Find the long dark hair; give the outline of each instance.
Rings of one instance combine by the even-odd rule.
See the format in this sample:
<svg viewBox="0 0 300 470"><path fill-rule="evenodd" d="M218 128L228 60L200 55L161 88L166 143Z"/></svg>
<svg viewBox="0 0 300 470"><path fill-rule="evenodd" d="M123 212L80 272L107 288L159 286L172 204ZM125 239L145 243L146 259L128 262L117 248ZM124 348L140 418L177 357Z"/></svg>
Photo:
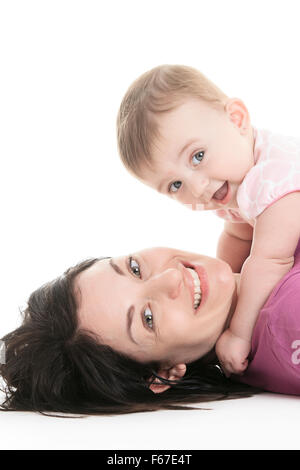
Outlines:
<svg viewBox="0 0 300 470"><path fill-rule="evenodd" d="M211 363L201 359L188 364L185 376L178 381L170 381L161 377L157 374L159 362L140 363L114 350L107 345L103 344L90 332L78 328L77 309L74 292L74 279L82 271L88 268L95 262L104 258L92 258L84 261L69 269L61 276L35 290L29 297L26 308L21 312L23 319L21 326L1 338L5 345L5 363L0 365L0 373L5 382L1 390L5 395L5 400L0 407L0 411L35 411L43 414L64 413L75 415L118 414L165 409L185 410L199 408L182 406L182 404L224 399L247 397L259 391L243 384L229 380L222 373L216 362ZM164 392L155 394L149 388L149 380L153 376L172 387Z"/></svg>

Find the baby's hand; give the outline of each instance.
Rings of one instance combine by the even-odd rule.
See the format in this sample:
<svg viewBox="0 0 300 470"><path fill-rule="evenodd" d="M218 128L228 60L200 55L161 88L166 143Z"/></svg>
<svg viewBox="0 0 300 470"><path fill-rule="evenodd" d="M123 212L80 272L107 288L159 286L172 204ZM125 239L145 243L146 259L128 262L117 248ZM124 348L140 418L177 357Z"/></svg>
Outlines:
<svg viewBox="0 0 300 470"><path fill-rule="evenodd" d="M226 329L223 333L219 338L216 344L216 353L220 362L224 374L228 377L232 374L241 374L247 369L248 363L247 356L249 355L251 348L251 342L237 336L232 333L230 329Z"/></svg>

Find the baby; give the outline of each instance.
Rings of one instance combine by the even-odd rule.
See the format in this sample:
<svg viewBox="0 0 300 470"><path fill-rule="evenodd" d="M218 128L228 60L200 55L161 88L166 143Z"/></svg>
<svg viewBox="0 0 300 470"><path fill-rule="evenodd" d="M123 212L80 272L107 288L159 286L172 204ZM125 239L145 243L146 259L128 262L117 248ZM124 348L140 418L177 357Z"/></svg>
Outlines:
<svg viewBox="0 0 300 470"><path fill-rule="evenodd" d="M218 243L217 256L230 264L233 272L241 272L239 298L229 326L217 340L216 353L226 376L243 373L248 365L252 334L259 311L275 286L293 266L294 254L300 235L300 140L275 134L265 129L257 129L251 125L249 113L243 102L237 98L230 98L198 70L190 67L177 65L162 65L148 71L135 80L128 89L122 101L117 118L118 149L123 163L130 173L149 186L194 210L213 210L219 216L225 219L224 228Z"/></svg>

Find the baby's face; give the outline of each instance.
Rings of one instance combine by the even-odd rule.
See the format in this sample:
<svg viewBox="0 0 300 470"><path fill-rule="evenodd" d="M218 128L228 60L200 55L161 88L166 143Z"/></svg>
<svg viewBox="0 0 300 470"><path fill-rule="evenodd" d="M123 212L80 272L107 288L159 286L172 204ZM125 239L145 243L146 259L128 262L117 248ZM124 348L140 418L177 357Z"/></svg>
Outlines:
<svg viewBox="0 0 300 470"><path fill-rule="evenodd" d="M173 111L158 117L159 129L162 138L156 143L154 153L152 157L153 169L143 168L140 180L160 192L175 199L179 202L194 210L212 210L229 207L236 208L236 194L238 187L247 173L254 164L253 153L253 133L248 112L242 101L237 99L231 99L227 101L224 111L218 111L201 100L189 99Z"/></svg>

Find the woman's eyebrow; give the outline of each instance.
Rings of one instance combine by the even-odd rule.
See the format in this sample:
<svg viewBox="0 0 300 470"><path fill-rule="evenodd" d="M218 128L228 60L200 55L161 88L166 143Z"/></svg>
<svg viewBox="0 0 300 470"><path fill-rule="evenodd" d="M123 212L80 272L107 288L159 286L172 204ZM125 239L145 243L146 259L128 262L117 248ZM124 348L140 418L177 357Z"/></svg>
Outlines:
<svg viewBox="0 0 300 470"><path fill-rule="evenodd" d="M124 273L119 266L117 266L113 261L111 257L109 261L110 264L117 274L121 275L125 275Z"/></svg>
<svg viewBox="0 0 300 470"><path fill-rule="evenodd" d="M132 335L132 329L131 331L132 322L132 317L134 313L134 305L130 306L127 312L127 331L130 338L135 344L139 345L135 340Z"/></svg>

